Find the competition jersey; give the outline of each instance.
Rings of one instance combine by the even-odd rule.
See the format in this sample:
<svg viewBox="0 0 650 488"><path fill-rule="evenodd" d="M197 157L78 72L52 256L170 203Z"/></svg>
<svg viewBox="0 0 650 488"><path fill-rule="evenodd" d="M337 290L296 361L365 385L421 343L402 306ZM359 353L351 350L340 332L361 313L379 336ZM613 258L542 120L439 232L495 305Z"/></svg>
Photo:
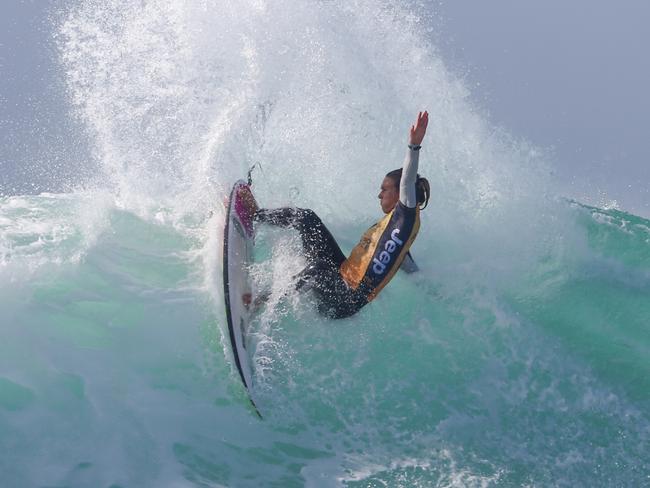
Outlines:
<svg viewBox="0 0 650 488"><path fill-rule="evenodd" d="M368 301L373 300L398 270L419 230L420 221L419 215L420 209L416 206L410 209L399 200L394 209L378 222L366 231L347 259L341 264L340 273L345 282L354 290L358 290L366 296Z"/></svg>

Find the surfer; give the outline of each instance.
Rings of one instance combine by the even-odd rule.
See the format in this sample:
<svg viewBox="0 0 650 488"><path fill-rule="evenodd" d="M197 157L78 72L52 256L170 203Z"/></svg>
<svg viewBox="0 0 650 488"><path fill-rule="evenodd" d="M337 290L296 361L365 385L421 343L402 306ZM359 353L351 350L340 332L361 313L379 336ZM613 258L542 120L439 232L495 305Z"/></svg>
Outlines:
<svg viewBox="0 0 650 488"><path fill-rule="evenodd" d="M427 205L430 195L430 187L428 181L417 174L420 148L428 126L428 112L419 112L416 122L410 127L408 149L403 167L389 172L383 180L378 197L385 216L365 232L360 241L347 259L332 235L320 219L312 210L297 208L256 209L254 221L277 226L296 229L299 233L308 265L297 277L297 290L313 289L318 301L318 311L323 315L333 318L344 318L355 314L375 297L392 278L404 260L418 232L420 223L419 211Z"/></svg>

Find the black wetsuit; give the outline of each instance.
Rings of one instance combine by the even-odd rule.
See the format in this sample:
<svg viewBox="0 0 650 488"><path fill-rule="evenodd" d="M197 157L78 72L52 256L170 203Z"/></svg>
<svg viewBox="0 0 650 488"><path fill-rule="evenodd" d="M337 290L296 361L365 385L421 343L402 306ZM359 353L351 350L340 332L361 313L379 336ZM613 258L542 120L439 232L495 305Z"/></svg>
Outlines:
<svg viewBox="0 0 650 488"><path fill-rule="evenodd" d="M320 219L312 210L299 208L261 209L256 212L255 220L277 226L295 228L299 233L308 265L298 276L297 288L302 290L306 287L314 291L318 300L318 309L321 314L333 318L345 318L354 314L375 297L392 278L408 254L409 249L419 230L419 209L417 205L415 187L418 163L419 146L408 150L400 183L400 197L393 210L368 229L347 259L332 235Z"/></svg>
<svg viewBox="0 0 650 488"><path fill-rule="evenodd" d="M368 302L367 297L361 290L354 290L348 286L338 270L346 258L331 233L316 214L312 210L297 208L281 208L272 210L264 209L258 210L255 217L256 221L283 227L288 227L296 229L301 237L304 253L307 260L307 266L298 276L297 289L312 289L315 293L318 300L318 311L323 315L333 318L343 318L351 316L360 310Z"/></svg>

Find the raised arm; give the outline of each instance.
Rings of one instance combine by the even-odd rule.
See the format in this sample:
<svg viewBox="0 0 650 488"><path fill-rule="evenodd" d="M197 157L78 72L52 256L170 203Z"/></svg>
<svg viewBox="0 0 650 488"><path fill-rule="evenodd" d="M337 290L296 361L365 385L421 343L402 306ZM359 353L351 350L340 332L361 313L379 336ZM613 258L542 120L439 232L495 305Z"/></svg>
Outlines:
<svg viewBox="0 0 650 488"><path fill-rule="evenodd" d="M406 207L413 208L417 206L416 185L415 187L418 169L420 147L426 133L428 122L428 111L419 112L416 122L410 127L408 151L403 166L402 177L400 183L400 200Z"/></svg>

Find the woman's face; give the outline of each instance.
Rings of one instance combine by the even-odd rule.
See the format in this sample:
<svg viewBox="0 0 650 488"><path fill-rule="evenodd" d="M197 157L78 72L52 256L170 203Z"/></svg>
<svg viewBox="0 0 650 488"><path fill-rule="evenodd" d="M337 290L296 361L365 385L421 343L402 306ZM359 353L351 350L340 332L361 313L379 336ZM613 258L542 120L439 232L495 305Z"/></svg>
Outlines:
<svg viewBox="0 0 650 488"><path fill-rule="evenodd" d="M381 185L380 192L378 196L382 210L386 214L392 211L399 199L399 190L393 179L385 177Z"/></svg>

